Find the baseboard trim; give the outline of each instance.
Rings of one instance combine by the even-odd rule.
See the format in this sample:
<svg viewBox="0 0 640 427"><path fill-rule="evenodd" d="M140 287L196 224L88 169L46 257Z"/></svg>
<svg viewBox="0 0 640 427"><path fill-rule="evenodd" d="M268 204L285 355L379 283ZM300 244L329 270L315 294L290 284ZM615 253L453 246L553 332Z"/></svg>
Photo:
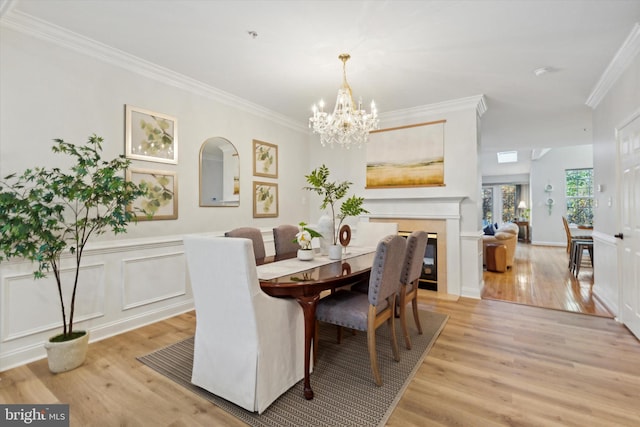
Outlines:
<svg viewBox="0 0 640 427"><path fill-rule="evenodd" d="M90 334L90 343L96 342L117 335L190 311L194 309L194 301L192 299L171 305L165 306L136 315L122 318L110 323L104 324L89 330ZM43 342L35 344L31 344L17 349L2 355L0 359L0 372L42 359L46 357L46 353Z"/></svg>

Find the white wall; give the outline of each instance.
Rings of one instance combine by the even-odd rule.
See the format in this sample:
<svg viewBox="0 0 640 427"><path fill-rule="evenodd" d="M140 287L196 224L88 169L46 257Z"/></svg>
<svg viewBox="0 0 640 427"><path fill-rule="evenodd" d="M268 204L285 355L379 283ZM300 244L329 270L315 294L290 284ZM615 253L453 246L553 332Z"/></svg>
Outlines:
<svg viewBox="0 0 640 427"><path fill-rule="evenodd" d="M594 210L594 247L595 257L594 280L594 292L607 306L612 313L617 316L619 312L620 285L619 272L623 267L620 263L621 259L618 255L617 240L612 236L621 231L618 200L619 189L617 183L617 144L615 138L615 129L625 122L640 109L640 55L638 29L636 26L634 42L626 46L629 52L635 52L634 56L628 58L628 63L614 83L594 108L593 116L594 152L594 179L596 185L601 185L602 191L595 193L597 206ZM611 63L614 65L625 62L625 54L615 56L620 61ZM613 71L619 67L611 67Z"/></svg>
<svg viewBox="0 0 640 427"><path fill-rule="evenodd" d="M252 225L263 229L268 247L272 247L271 228L282 223L297 223L308 218L308 207L302 203L304 176L308 171L308 131L260 108L215 95L215 90L203 87L201 93L194 83L170 72L103 54L99 59L83 45L68 47L3 27L0 33L0 176L38 165L65 165L65 159L51 152L52 139L60 138L82 145L93 132L104 138L104 157L111 158L124 153L125 103L177 117L179 164L173 165L136 161L133 166L176 171L178 179L178 220L144 221L130 227L126 235L105 235L95 239L83 263L78 327L91 329L93 339L98 339L193 308L182 252L182 235L189 233L206 232L221 233L237 226ZM0 371L44 355L42 342L61 328L51 279L34 282L31 278L32 266L26 262L0 263ZM240 158L240 207L200 208L198 201L198 157L201 144L207 139L216 136L227 138L237 147ZM280 205L278 218L254 219L252 196L252 142L253 138L278 145L279 165L279 183Z"/></svg>
<svg viewBox="0 0 640 427"><path fill-rule="evenodd" d="M536 161L532 161L530 194L532 202L530 218L530 231L533 244L560 246L566 245L566 236L561 217L566 215L565 180L565 170L570 169L589 168L593 167L593 149L591 145L557 148L553 149ZM547 198L552 198L555 202L550 211L546 203ZM546 193L545 188L549 184L553 187L553 191Z"/></svg>
<svg viewBox="0 0 640 427"><path fill-rule="evenodd" d="M312 137L311 149L311 169L325 163L331 171L331 180L340 180L347 179L353 182L349 195L354 194L365 197L365 209L367 205L366 198L387 199L393 204L393 199L412 198L425 198L425 204L430 199L453 197L463 198L460 207L459 228L460 240L459 245L449 245L448 259L455 260L454 265L455 271L448 270L448 281L457 294L479 298L482 282L481 240L481 222L478 213L481 205L479 161L477 156L478 146L478 110L484 109L484 100L478 96L445 103L419 107L406 111L381 116L380 129L445 119L445 186L436 187L381 189L365 189L366 177L366 147L345 150L321 148L317 136ZM312 221L316 221L322 213L318 209L320 202L318 197L310 193L304 199L309 203ZM349 219L351 224L356 223L357 219Z"/></svg>
<svg viewBox="0 0 640 427"><path fill-rule="evenodd" d="M301 188L307 184L303 176L324 162L332 169L332 179L349 179L354 182L353 193L366 197L386 197L461 198L460 217L455 221L461 240L449 256L456 268L447 274L458 276L458 293L478 298L482 277L481 260L479 256L480 224L479 214L478 111L484 112L484 101L477 97L385 115L382 127L445 119L445 186L402 190L364 190L365 175L364 150L332 150L320 147L317 136L310 137L305 128L256 106L151 65L138 63L134 58L123 58L69 39L54 42L51 34L27 34L2 26L0 35L0 176L36 165L66 165L49 151L54 137L82 145L93 132L105 138L104 155L108 158L124 153L124 105L128 104L176 117L178 122L179 164L172 165L135 161L133 166L177 171L179 219L167 221L144 221L131 226L125 236L100 236L90 247L81 273L90 283L81 285L85 298L77 326L91 330L92 339L99 339L193 308L192 299L183 259L181 238L184 234L208 232L218 234L237 226L252 225L262 228L268 250L272 251L271 229L274 225L317 219L320 215L317 198ZM31 265L23 262L0 263L0 370L43 356L42 341L59 330L59 323L50 309L51 283L30 280ZM208 208L198 206L198 155L201 143L216 135L230 140L238 149L240 161L240 207ZM252 186L252 139L257 139L278 145L279 173L279 218L253 219ZM171 274L154 274L170 266Z"/></svg>

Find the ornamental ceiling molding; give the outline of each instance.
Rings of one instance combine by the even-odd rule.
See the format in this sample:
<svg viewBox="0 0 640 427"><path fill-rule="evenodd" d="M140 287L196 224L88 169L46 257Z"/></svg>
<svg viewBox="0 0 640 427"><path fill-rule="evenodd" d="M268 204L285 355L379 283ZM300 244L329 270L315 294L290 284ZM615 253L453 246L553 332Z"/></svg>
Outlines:
<svg viewBox="0 0 640 427"><path fill-rule="evenodd" d="M213 100L274 122L299 132L308 133L307 126L266 108L171 70L78 34L21 12L8 10L0 17L0 26L14 30L55 44L154 80Z"/></svg>
<svg viewBox="0 0 640 427"><path fill-rule="evenodd" d="M595 109L634 59L640 52L640 23L636 23L629 35L615 55L595 86L585 103L593 109Z"/></svg>

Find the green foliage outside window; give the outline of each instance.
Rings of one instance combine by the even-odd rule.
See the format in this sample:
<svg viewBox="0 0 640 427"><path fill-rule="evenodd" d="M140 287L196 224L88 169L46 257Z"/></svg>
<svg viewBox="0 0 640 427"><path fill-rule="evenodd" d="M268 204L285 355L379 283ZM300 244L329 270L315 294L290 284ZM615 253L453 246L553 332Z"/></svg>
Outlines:
<svg viewBox="0 0 640 427"><path fill-rule="evenodd" d="M502 199L502 222L509 222L515 220L517 216L516 213L517 204L516 199L516 185L501 185Z"/></svg>
<svg viewBox="0 0 640 427"><path fill-rule="evenodd" d="M583 225L593 225L593 169L588 169L570 169L565 171L565 182L567 210L567 220L571 223Z"/></svg>
<svg viewBox="0 0 640 427"><path fill-rule="evenodd" d="M482 219L484 224L493 224L493 187L482 187L482 205L483 215Z"/></svg>

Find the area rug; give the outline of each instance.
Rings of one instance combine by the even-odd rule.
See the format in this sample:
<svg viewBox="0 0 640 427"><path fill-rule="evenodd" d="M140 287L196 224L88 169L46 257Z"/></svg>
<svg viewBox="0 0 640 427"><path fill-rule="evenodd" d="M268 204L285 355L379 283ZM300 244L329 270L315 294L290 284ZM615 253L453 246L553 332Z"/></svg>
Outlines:
<svg viewBox="0 0 640 427"><path fill-rule="evenodd" d="M379 328L376 336L379 369L383 380L383 386L377 387L374 382L369 363L366 334L360 331L354 335L344 330L342 344L337 344L335 326L321 324L318 352L318 360L311 375L311 383L315 397L308 401L303 398L303 380L299 382L281 396L261 415L247 411L190 383L193 355L193 337L184 340L137 359L144 364L213 403L251 426L262 427L373 426L384 425L425 357L446 324L448 316L442 314L419 310L424 335L418 335L412 316L408 317L413 350L406 349L398 320L396 325L401 361L396 363L393 359L388 328L384 325Z"/></svg>

